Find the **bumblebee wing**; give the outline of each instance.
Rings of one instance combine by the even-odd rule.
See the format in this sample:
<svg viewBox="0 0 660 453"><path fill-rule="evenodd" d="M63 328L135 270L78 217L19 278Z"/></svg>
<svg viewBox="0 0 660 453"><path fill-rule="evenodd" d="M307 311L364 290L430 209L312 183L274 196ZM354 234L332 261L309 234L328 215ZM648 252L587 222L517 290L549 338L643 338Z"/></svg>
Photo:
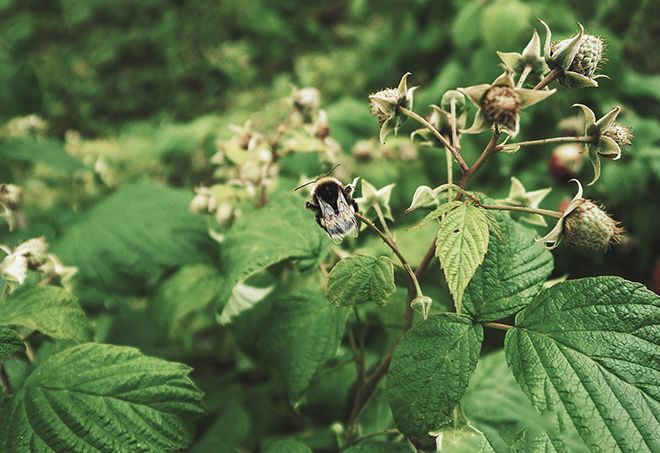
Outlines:
<svg viewBox="0 0 660 453"><path fill-rule="evenodd" d="M341 243L343 238L343 232L338 221L338 216L333 207L322 199L318 197L318 202L322 216L322 226L333 241L337 244Z"/></svg>
<svg viewBox="0 0 660 453"><path fill-rule="evenodd" d="M358 234L358 225L355 216L355 210L348 202L343 193L340 192L337 199L338 213L337 217L343 231L343 234L355 238Z"/></svg>

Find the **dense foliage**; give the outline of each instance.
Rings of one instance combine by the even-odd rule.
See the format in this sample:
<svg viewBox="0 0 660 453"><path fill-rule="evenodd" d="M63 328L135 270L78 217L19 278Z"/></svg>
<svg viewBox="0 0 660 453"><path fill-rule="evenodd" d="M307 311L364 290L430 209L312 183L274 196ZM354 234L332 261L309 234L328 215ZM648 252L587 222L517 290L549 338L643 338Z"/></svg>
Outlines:
<svg viewBox="0 0 660 453"><path fill-rule="evenodd" d="M2 107L0 139L0 451L426 451L657 451L660 447L659 343L660 329L657 193L660 176L659 65L653 1L597 2L490 0L300 2L151 0L136 2L6 0L0 3ZM316 176L333 174L360 231L343 231L334 219L313 190Z"/></svg>

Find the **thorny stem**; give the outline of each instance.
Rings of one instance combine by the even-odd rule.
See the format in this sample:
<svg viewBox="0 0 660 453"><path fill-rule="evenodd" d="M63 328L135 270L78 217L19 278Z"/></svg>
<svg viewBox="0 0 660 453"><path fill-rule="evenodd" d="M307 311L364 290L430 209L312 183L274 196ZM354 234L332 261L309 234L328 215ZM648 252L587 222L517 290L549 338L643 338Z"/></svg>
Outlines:
<svg viewBox="0 0 660 453"><path fill-rule="evenodd" d="M399 111L409 117L416 121L428 129L443 145L447 149L451 152L454 158L459 164L463 173L468 172L468 167L459 152L458 149L451 145L447 139L431 124L424 118L413 111L410 110L403 107L399 107Z"/></svg>
<svg viewBox="0 0 660 453"><path fill-rule="evenodd" d="M460 143L458 137L457 129L456 108L456 99L452 97L450 104L450 122L452 137L452 145L455 149L460 150ZM446 156L447 174L447 180L448 184L453 184L453 162L451 152L447 149L445 149ZM448 201L453 201L453 196L452 191L450 188L448 191Z"/></svg>
<svg viewBox="0 0 660 453"><path fill-rule="evenodd" d="M531 72L533 68L533 66L528 64L529 65L526 65L521 74L518 81L516 87L520 89L523 85L526 79Z"/></svg>
<svg viewBox="0 0 660 453"><path fill-rule="evenodd" d="M484 322L481 324L485 327L488 327L500 330L504 330L505 331L510 329L514 327L513 326L501 323L493 322Z"/></svg>
<svg viewBox="0 0 660 453"><path fill-rule="evenodd" d="M534 90L540 90L544 88L553 81L558 78L561 74L561 70L557 68L553 68L544 78L544 79L539 82L534 88Z"/></svg>
<svg viewBox="0 0 660 453"><path fill-rule="evenodd" d="M402 254L395 243L373 223L367 218L360 213L356 213L355 216L375 232L395 254L408 274L410 281L413 285L418 295L422 295L422 292L417 278L406 258Z"/></svg>
<svg viewBox="0 0 660 453"><path fill-rule="evenodd" d="M495 150L500 151L510 148L526 146L540 145L550 143L593 143L595 138L592 136L566 136L562 137L557 137L525 141L514 143L509 143L497 146Z"/></svg>
<svg viewBox="0 0 660 453"><path fill-rule="evenodd" d="M487 205L479 204L479 206L485 209L492 210L499 210L508 211L523 212L541 215L561 219L563 214L561 212L550 210L536 208L517 206L493 205Z"/></svg>
<svg viewBox="0 0 660 453"><path fill-rule="evenodd" d="M0 365L0 382L4 390L7 395L12 395L13 393L12 387L5 369L4 365Z"/></svg>

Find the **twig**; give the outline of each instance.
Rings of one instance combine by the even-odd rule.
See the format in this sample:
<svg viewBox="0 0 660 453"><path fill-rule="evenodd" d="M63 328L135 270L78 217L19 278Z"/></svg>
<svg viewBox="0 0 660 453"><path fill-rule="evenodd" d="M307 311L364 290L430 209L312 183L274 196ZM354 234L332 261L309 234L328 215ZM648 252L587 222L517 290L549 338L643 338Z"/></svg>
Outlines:
<svg viewBox="0 0 660 453"><path fill-rule="evenodd" d="M501 323L493 322L484 322L481 324L485 327L488 327L500 330L504 330L505 331L510 329L514 327L513 326Z"/></svg>
<svg viewBox="0 0 660 453"><path fill-rule="evenodd" d="M491 205L486 205L480 204L479 206L485 209L492 210L499 210L508 211L523 212L542 215L556 218L561 219L563 215L561 212L543 209L527 207L517 206Z"/></svg>
<svg viewBox="0 0 660 453"><path fill-rule="evenodd" d="M410 110L403 107L399 107L399 111L409 117L416 121L428 129L443 145L447 149L451 152L454 158L460 166L462 172L466 172L469 168L456 148L450 144L448 140L432 125L424 118L413 111Z"/></svg>
<svg viewBox="0 0 660 453"><path fill-rule="evenodd" d="M406 258L402 254L395 243L391 241L387 235L385 234L374 224L370 220L360 213L356 213L355 216L359 219L375 232L378 234L378 235L394 253L398 258L408 275L412 284L413 284L417 294L422 294L417 278Z"/></svg>
<svg viewBox="0 0 660 453"><path fill-rule="evenodd" d="M533 89L536 90L540 90L544 88L553 81L558 78L561 74L561 70L557 68L553 68L544 78L544 79L539 82Z"/></svg>
<svg viewBox="0 0 660 453"><path fill-rule="evenodd" d="M539 145L550 143L590 143L594 142L594 137L590 136L565 136L563 137L557 137L525 141L514 143L507 143L502 145L498 145L496 148L497 151L501 151L508 148L512 148L517 147Z"/></svg>

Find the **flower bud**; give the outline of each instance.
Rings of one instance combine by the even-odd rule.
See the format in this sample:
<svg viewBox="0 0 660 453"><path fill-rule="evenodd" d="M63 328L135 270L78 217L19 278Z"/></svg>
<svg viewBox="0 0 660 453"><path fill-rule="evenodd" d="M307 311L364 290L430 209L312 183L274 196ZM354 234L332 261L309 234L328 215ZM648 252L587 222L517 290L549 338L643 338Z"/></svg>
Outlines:
<svg viewBox="0 0 660 453"><path fill-rule="evenodd" d="M411 204L405 211L407 213L411 212L419 208L437 207L439 205L439 201L437 196L431 188L423 185L418 187L415 192L413 196Z"/></svg>
<svg viewBox="0 0 660 453"><path fill-rule="evenodd" d="M13 254L17 255L21 255L27 258L29 266L36 267L46 262L47 256L47 252L48 246L44 237L39 237L37 238L30 239L18 245L14 250Z"/></svg>
<svg viewBox="0 0 660 453"><path fill-rule="evenodd" d="M521 103L519 95L514 88L506 86L493 86L486 92L484 97L481 102L481 106L485 116L489 121L504 125L514 130L518 115L521 109Z"/></svg>
<svg viewBox="0 0 660 453"><path fill-rule="evenodd" d="M612 244L620 243L622 239L624 230L620 227L618 222L613 219L592 201L585 198L582 203L566 216L564 223L564 237L566 241L570 246L581 249L591 251L604 251Z"/></svg>
<svg viewBox="0 0 660 453"><path fill-rule="evenodd" d="M217 202L215 198L212 194L209 188L205 187L199 187L195 189L196 194L193 198L189 206L190 211L194 213L213 212L217 206Z"/></svg>
<svg viewBox="0 0 660 453"><path fill-rule="evenodd" d="M412 309L422 315L423 320L427 320L429 315L431 304L432 306L432 299L427 296L419 295L411 301L411 305Z"/></svg>
<svg viewBox="0 0 660 453"><path fill-rule="evenodd" d="M579 46L576 54L568 70L585 76L589 78L593 78L597 70L602 59L603 54L604 44L601 38L591 35L585 34Z"/></svg>
<svg viewBox="0 0 660 453"><path fill-rule="evenodd" d="M604 135L612 139L617 145L622 146L627 146L631 145L633 136L631 128L623 126L615 122L604 132Z"/></svg>
<svg viewBox="0 0 660 453"><path fill-rule="evenodd" d="M28 261L26 257L22 255L12 254L8 254L0 263L0 278L12 282L23 283L27 275L28 265Z"/></svg>
<svg viewBox="0 0 660 453"><path fill-rule="evenodd" d="M457 90L450 90L445 92L443 96L441 102L441 108L447 112L451 112L452 100L455 105L455 114L458 115L465 111L466 107L467 107L465 95Z"/></svg>
<svg viewBox="0 0 660 453"><path fill-rule="evenodd" d="M234 208L231 204L227 203L222 203L217 207L216 214L216 220L220 225L225 226L230 223L234 216Z"/></svg>
<svg viewBox="0 0 660 453"><path fill-rule="evenodd" d="M400 108L412 109L413 103L413 94L417 87L408 88L407 81L410 73L405 73L401 79L397 89L389 88L379 91L369 96L370 106L370 113L377 118L381 127L379 136L381 143L385 143L385 139L392 129L396 135L400 126L407 117L399 112Z"/></svg>
<svg viewBox="0 0 660 453"><path fill-rule="evenodd" d="M20 202L22 195L23 190L20 187L13 184L0 184L0 203L5 205L11 208L15 208Z"/></svg>

